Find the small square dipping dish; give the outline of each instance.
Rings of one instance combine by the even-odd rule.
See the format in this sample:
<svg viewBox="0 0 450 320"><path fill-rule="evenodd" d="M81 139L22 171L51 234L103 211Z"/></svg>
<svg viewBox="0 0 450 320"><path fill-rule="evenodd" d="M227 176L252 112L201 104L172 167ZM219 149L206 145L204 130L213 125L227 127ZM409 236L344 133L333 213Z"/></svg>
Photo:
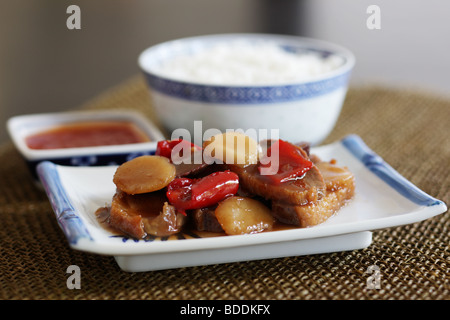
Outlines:
<svg viewBox="0 0 450 320"><path fill-rule="evenodd" d="M117 111L107 110L109 111L82 111L21 115L10 118L7 123L7 130L15 146L24 158L33 176L37 179L36 170L36 166L43 161L49 161L59 165L72 166L101 166L118 165L140 155L154 154L156 147L157 141L165 139L162 133L157 129L155 125L146 119L145 116L137 112L117 110ZM49 149L33 149L28 146L26 142L26 138L34 134L63 125L86 122L102 122L104 121L120 121L132 123L149 138L148 142L99 146L67 148Z"/></svg>

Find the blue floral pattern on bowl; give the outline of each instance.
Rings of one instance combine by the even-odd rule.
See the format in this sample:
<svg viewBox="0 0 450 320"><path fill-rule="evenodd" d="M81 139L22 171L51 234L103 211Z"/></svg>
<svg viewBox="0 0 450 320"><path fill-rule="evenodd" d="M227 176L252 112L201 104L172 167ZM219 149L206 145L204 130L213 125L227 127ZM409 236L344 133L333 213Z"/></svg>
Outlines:
<svg viewBox="0 0 450 320"><path fill-rule="evenodd" d="M147 73L145 75L149 85L153 89L165 94L183 99L202 102L241 104L250 104L273 103L290 101L304 99L324 94L346 85L349 82L350 72L328 79L294 85L280 86L237 87L213 86L189 84L161 78Z"/></svg>

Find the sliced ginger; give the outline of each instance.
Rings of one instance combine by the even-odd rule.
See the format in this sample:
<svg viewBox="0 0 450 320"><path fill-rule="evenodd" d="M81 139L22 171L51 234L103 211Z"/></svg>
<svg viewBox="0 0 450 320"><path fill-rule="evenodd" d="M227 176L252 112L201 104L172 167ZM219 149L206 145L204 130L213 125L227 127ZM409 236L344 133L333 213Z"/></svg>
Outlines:
<svg viewBox="0 0 450 320"><path fill-rule="evenodd" d="M175 178L176 170L175 166L167 158L160 156L141 156L124 163L116 170L113 181L119 190L131 195L151 192L159 190L165 187Z"/></svg>

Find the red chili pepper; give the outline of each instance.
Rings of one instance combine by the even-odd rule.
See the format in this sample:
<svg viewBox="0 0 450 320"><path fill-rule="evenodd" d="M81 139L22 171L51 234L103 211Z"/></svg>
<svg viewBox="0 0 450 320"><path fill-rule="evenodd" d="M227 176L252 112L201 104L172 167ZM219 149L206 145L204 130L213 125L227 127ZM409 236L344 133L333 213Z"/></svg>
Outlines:
<svg viewBox="0 0 450 320"><path fill-rule="evenodd" d="M278 170L265 175L272 184L279 184L291 180L303 175L313 167L313 163L303 155L300 149L290 143L283 140L278 140L268 149L266 158L261 159L261 163L258 168L261 174L262 169L269 169L272 164L269 160L276 160L278 156Z"/></svg>
<svg viewBox="0 0 450 320"><path fill-rule="evenodd" d="M182 210L197 209L210 206L217 203L225 198L235 194L238 190L239 186L239 180L238 175L228 170L227 171L215 172L209 175L199 179L179 178L174 180L168 185L166 194L170 203L178 209Z"/></svg>
<svg viewBox="0 0 450 320"><path fill-rule="evenodd" d="M181 151L189 147L192 152L192 149L201 150L202 148L186 140L180 139L176 139L174 140L167 140L159 141L157 144L157 148L155 154L156 155L162 156L171 159L172 155L172 151L177 144L182 144L182 148ZM178 156L182 157L185 155L181 154Z"/></svg>

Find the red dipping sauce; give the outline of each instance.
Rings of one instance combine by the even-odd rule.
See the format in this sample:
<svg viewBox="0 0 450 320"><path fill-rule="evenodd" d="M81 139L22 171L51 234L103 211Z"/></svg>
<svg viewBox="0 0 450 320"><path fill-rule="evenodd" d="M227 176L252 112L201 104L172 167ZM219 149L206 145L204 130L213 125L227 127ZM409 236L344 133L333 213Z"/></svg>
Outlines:
<svg viewBox="0 0 450 320"><path fill-rule="evenodd" d="M137 126L131 122L123 121L99 121L97 122L81 122L61 125L26 137L25 141L28 147L32 149L50 149L73 148L115 145L119 145L136 143L149 142L149 137Z"/></svg>

